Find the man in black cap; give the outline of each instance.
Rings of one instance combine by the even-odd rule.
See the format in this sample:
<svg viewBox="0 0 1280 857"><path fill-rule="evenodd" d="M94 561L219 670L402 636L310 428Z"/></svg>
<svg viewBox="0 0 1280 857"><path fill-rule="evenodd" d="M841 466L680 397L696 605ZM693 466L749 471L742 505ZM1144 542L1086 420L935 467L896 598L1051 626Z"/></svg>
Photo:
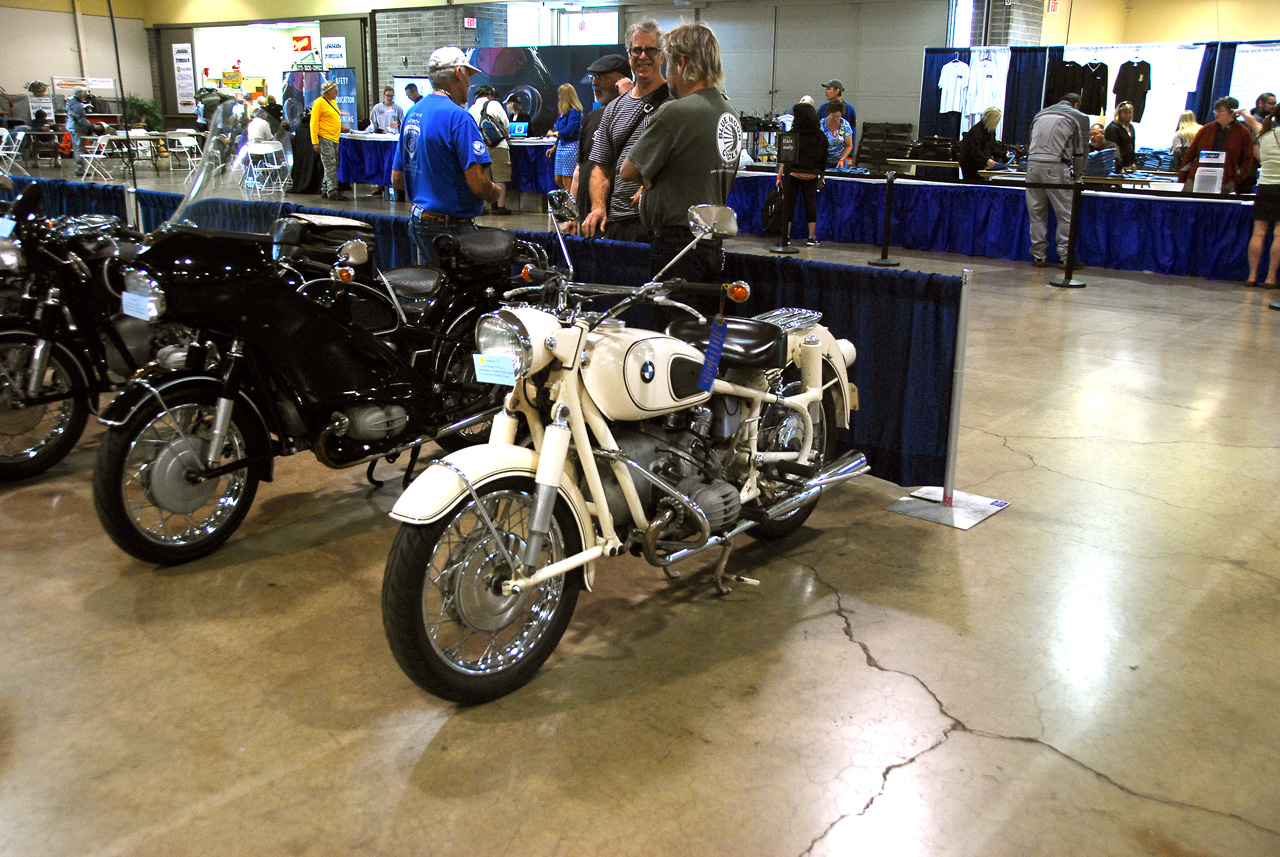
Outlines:
<svg viewBox="0 0 1280 857"><path fill-rule="evenodd" d="M587 68L593 92L594 101L598 106L590 112L584 120L581 134L577 161L572 184L572 190L580 215L584 217L590 210L590 197L587 177L589 173L589 158L596 129L603 115L603 108L621 94L618 85L621 80L629 80L630 66L627 58L619 54L609 54L599 58Z"/></svg>
<svg viewBox="0 0 1280 857"><path fill-rule="evenodd" d="M833 78L824 84L826 102L818 108L819 121L825 118L831 101L843 100L844 84L840 79ZM845 99L845 112L844 117L856 130L856 112L851 104Z"/></svg>

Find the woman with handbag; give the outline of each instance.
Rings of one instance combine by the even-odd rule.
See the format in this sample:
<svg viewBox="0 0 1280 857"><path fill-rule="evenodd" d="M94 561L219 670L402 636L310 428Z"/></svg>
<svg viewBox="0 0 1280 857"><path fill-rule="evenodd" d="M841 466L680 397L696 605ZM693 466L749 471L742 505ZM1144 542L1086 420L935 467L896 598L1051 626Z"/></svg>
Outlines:
<svg viewBox="0 0 1280 857"><path fill-rule="evenodd" d="M804 198L808 234L807 246L816 246L820 243L816 240L817 192L825 183L825 172L828 162L828 138L820 125L815 107L811 104L799 103L793 106L792 132L798 134L797 157L795 163L788 165L780 165L776 183L782 186L786 202L785 229L790 230L798 197ZM838 122L847 125L842 118L842 110L834 113Z"/></svg>

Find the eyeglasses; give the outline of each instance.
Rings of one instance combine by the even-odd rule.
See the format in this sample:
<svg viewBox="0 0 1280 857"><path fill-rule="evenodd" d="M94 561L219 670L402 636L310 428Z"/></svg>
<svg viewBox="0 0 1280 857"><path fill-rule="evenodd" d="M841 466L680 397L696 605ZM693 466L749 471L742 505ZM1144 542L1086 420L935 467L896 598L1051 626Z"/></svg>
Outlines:
<svg viewBox="0 0 1280 857"><path fill-rule="evenodd" d="M633 47L629 49L630 56L637 58L644 56L652 58L661 53L661 49L657 47Z"/></svg>

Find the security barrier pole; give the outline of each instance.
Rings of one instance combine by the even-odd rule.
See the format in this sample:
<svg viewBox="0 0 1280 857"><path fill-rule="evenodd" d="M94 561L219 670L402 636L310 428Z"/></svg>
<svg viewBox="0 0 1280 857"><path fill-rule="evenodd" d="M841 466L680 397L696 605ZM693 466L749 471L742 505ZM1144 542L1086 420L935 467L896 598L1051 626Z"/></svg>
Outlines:
<svg viewBox="0 0 1280 857"><path fill-rule="evenodd" d="M794 218L794 211L788 206L787 189L788 182L784 175L782 183L782 204L785 222L782 227L781 242L778 246L771 248L770 252L778 254L797 254L799 250L789 244L789 236ZM780 167L793 166L798 158L798 134L794 132L784 132L777 135L777 161Z"/></svg>
<svg viewBox="0 0 1280 857"><path fill-rule="evenodd" d="M1083 183L1077 179L1072 186L1071 219L1068 236L1068 243L1062 279L1058 281L1050 280L1048 285L1061 288L1085 288L1087 283L1071 278L1075 264L1075 251L1078 235L1081 207Z"/></svg>
<svg viewBox="0 0 1280 857"><path fill-rule="evenodd" d="M886 183L881 248L881 253L880 257L868 260L869 265L879 267L896 267L901 264L898 260L889 258L888 251L891 237L892 207L896 172L891 170L886 173Z"/></svg>

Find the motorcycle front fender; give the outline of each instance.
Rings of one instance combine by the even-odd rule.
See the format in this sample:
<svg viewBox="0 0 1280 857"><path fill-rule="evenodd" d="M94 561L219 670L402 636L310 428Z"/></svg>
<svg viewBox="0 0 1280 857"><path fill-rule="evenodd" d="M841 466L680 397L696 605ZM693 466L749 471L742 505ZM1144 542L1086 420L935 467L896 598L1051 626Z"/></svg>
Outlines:
<svg viewBox="0 0 1280 857"><path fill-rule="evenodd" d="M798 366L800 362L801 346L806 335L816 335L820 341L825 374L829 372L834 375L837 381L832 387L836 397L835 415L837 426L841 428L850 428L849 414L857 405L856 391L850 386L847 366L855 347L846 340L837 340L825 326L819 324L810 329L790 333L788 346L790 362Z"/></svg>
<svg viewBox="0 0 1280 857"><path fill-rule="evenodd" d="M404 523L422 525L435 522L469 494L466 485L455 470L460 471L475 488L508 476L528 476L531 480L536 474L539 456L534 450L522 446L491 443L464 448L441 459L450 466L434 463L422 472L396 502L390 514L393 519ZM583 548L593 547L598 541L587 504L580 490L567 473L562 474L558 494L568 504L577 525Z"/></svg>
<svg viewBox="0 0 1280 857"><path fill-rule="evenodd" d="M158 397L162 400L172 393L190 388L203 389L215 399L221 394L222 384L221 378L200 370L180 370L171 372L142 373L130 381L129 385L104 408L98 419L100 423L111 428L124 425L144 406ZM256 402L241 390L238 397L255 419L264 436L268 438L272 435L269 426ZM262 481L272 482L274 471L274 457L259 466L258 475Z"/></svg>

